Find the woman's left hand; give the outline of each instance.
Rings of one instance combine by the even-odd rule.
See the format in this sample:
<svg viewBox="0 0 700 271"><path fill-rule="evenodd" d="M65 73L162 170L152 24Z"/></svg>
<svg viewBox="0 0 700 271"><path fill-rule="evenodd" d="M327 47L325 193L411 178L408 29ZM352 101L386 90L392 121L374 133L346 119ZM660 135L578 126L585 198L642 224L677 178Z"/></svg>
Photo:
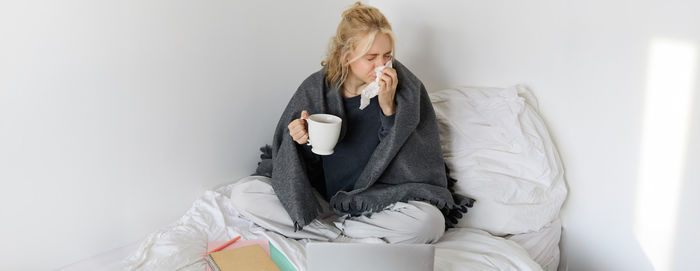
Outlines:
<svg viewBox="0 0 700 271"><path fill-rule="evenodd" d="M388 67L382 70L381 78L378 83L379 86L378 97L379 104L382 111L385 116L390 116L394 114L396 106L395 103L395 95L397 87L398 81L396 70L392 68Z"/></svg>

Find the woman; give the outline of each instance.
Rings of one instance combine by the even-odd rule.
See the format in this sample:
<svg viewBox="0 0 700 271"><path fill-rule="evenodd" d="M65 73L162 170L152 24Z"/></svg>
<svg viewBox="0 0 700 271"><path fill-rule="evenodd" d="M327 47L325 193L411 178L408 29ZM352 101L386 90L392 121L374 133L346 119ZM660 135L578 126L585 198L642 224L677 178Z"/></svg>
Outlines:
<svg viewBox="0 0 700 271"><path fill-rule="evenodd" d="M235 207L255 223L289 237L329 240L400 243L429 243L437 241L445 230L445 217L459 217L471 203L470 199L450 193L441 151L434 111L423 85L405 66L393 59L395 40L389 23L378 9L357 3L344 12L336 34L332 39L322 69L308 77L301 85L288 104L277 126L271 151L272 169L258 170L261 175L271 176L271 180L249 179L236 186L231 196ZM339 116L343 119L340 137L332 155L320 156L312 153L307 145L308 136L306 120L310 114L323 113ZM378 86L378 95L362 103L362 91L375 80ZM378 81L375 70L383 66ZM450 219L446 224L457 222Z"/></svg>

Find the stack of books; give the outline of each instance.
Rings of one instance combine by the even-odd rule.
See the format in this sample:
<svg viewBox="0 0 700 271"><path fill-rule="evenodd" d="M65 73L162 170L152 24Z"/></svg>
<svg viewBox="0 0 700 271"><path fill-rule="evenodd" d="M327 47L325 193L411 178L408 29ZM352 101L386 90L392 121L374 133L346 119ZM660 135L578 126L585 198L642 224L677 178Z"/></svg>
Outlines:
<svg viewBox="0 0 700 271"><path fill-rule="evenodd" d="M207 271L257 270L262 271L296 271L296 269L283 254L266 239L246 240L237 241L241 237L237 237L230 241L226 242L209 242L207 246L207 253L204 258L207 263Z"/></svg>

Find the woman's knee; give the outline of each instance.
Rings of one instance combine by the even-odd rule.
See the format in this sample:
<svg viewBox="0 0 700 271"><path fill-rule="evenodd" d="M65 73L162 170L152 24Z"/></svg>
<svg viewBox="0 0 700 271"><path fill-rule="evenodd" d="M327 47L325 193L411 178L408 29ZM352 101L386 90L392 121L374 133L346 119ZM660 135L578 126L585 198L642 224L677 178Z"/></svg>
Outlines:
<svg viewBox="0 0 700 271"><path fill-rule="evenodd" d="M443 214L438 208L431 204L425 202L411 201L410 204L416 207L420 211L413 214L418 222L415 229L415 240L419 243L433 243L438 241L442 236L445 230L445 222Z"/></svg>
<svg viewBox="0 0 700 271"><path fill-rule="evenodd" d="M444 217L438 208L431 204L419 201L410 201L407 203L399 202L392 207L392 211L397 212L393 217L396 221L387 224L390 229L392 224L398 235L386 239L391 243L416 243L418 244L433 243L439 240L443 234L445 229L445 225Z"/></svg>
<svg viewBox="0 0 700 271"><path fill-rule="evenodd" d="M241 210L245 210L254 209L262 201L277 200L275 193L268 179L264 177L252 176L241 180L236 184L232 186L230 196L231 202L236 209Z"/></svg>

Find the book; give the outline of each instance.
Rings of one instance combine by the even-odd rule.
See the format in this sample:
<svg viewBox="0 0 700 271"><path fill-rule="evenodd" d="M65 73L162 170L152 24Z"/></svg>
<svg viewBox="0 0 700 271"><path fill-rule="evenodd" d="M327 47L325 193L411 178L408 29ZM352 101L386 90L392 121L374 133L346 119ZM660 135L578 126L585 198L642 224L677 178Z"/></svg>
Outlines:
<svg viewBox="0 0 700 271"><path fill-rule="evenodd" d="M270 242L268 242L269 247L270 255L271 258L280 269L282 271L297 271L295 267L289 261L284 255L281 251L280 251Z"/></svg>
<svg viewBox="0 0 700 271"><path fill-rule="evenodd" d="M235 271L239 270L264 271L280 271L277 265L260 245L255 244L251 245L218 251L209 254L204 258L210 268L214 271Z"/></svg>
<svg viewBox="0 0 700 271"><path fill-rule="evenodd" d="M221 250L227 250L235 248L253 245L257 245L261 246L266 253L270 255L269 243L267 239L257 239L253 240L239 240ZM208 252L226 243L225 241L215 241L211 242L208 242L206 252ZM207 263L206 267L206 271L213 271ZM205 258L208 255L204 254Z"/></svg>
<svg viewBox="0 0 700 271"><path fill-rule="evenodd" d="M263 238L264 239L244 240L239 240L228 246L223 249L224 250L230 249L247 246L256 244L261 246L266 252L269 256L270 252L269 244L268 240ZM207 243L207 247L206 252L208 252L226 243L225 241L213 241Z"/></svg>
<svg viewBox="0 0 700 271"><path fill-rule="evenodd" d="M222 249L222 251L240 247L248 246L253 245L259 245L266 252L281 271L297 271L293 264L287 259L285 255L270 242L264 238L263 239L245 240L239 240L228 246ZM210 251L221 246L227 242L223 241L219 242L213 241L215 242L208 242L206 252ZM206 271L213 271L207 263L206 267Z"/></svg>

